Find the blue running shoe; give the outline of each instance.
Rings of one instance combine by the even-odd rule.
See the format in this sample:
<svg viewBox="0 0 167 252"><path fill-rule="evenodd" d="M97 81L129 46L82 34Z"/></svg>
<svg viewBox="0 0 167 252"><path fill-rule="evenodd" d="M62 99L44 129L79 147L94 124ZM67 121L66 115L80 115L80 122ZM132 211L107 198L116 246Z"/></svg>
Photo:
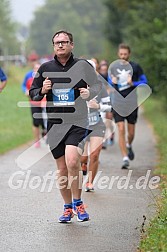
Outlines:
<svg viewBox="0 0 167 252"><path fill-rule="evenodd" d="M89 219L89 215L85 210L85 208L83 203L81 200L81 202L76 204L76 207L77 219L79 222L88 221Z"/></svg>
<svg viewBox="0 0 167 252"><path fill-rule="evenodd" d="M72 206L74 215L77 215L77 210L76 205L78 204L79 205L83 203L81 200L77 200L79 201L74 202L76 201L73 201Z"/></svg>
<svg viewBox="0 0 167 252"><path fill-rule="evenodd" d="M59 221L59 223L71 223L71 218L75 217L74 216L72 209L73 208L64 208L64 212L62 216L60 216Z"/></svg>
<svg viewBox="0 0 167 252"><path fill-rule="evenodd" d="M72 203L73 209L73 214L76 215L77 215L77 213L76 202L74 202Z"/></svg>

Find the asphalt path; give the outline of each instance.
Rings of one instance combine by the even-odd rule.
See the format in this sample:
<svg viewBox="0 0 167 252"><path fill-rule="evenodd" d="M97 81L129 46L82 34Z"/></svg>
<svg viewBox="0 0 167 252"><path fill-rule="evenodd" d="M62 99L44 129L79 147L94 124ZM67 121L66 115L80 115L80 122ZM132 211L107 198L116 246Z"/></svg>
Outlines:
<svg viewBox="0 0 167 252"><path fill-rule="evenodd" d="M54 180L48 179L45 187L43 176L49 173L53 178L55 170L55 163L50 153L46 154L49 148L43 143L41 148L37 149L30 147L29 152L24 152L29 147L26 145L11 151L0 157L0 242L1 240L0 251L4 252L12 251L17 252L69 252L73 251L88 252L110 252L131 252L136 251L139 244L144 216L146 217L145 225L155 212L155 203L157 190L150 188L152 175L152 171L156 164L157 158L155 138L151 127L141 113L136 129L136 135L133 147L135 152L135 160L131 162L129 170L121 170L122 160L118 145L117 133L115 139L115 144L109 147L101 152L98 177L95 186L95 192L91 193L83 192L83 200L88 207L87 210L90 215L90 221L81 223L74 217L71 224L61 224L57 221L63 210L63 202L56 184ZM40 160L29 167L19 164L20 156L24 164L24 157L26 163L34 157ZM26 155L29 155L26 161ZM147 181L145 178L147 174Z"/></svg>

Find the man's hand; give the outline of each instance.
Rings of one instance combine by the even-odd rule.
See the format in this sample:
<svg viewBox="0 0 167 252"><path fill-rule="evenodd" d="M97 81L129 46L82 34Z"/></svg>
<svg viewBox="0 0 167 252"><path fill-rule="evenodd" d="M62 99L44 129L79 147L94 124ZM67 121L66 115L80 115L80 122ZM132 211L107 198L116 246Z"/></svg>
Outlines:
<svg viewBox="0 0 167 252"><path fill-rule="evenodd" d="M52 84L50 80L48 78L48 77L44 80L42 90L41 89L41 94L45 94L49 92L49 90L53 89L52 88Z"/></svg>
<svg viewBox="0 0 167 252"><path fill-rule="evenodd" d="M132 77L131 75L128 75L128 82L127 83L131 86L133 86Z"/></svg>
<svg viewBox="0 0 167 252"><path fill-rule="evenodd" d="M111 80L113 84L118 84L118 82L117 77L116 77L113 75L111 75Z"/></svg>
<svg viewBox="0 0 167 252"><path fill-rule="evenodd" d="M28 96L29 96L29 90L26 90L25 95Z"/></svg>
<svg viewBox="0 0 167 252"><path fill-rule="evenodd" d="M88 89L84 88L79 88L80 92L80 95L82 99L88 99L90 95L90 93Z"/></svg>
<svg viewBox="0 0 167 252"><path fill-rule="evenodd" d="M100 109L100 105L98 103L96 99L93 99L88 102L88 107L94 109L98 109L96 110Z"/></svg>
<svg viewBox="0 0 167 252"><path fill-rule="evenodd" d="M7 81L2 81L0 84L0 94L5 87L7 82Z"/></svg>

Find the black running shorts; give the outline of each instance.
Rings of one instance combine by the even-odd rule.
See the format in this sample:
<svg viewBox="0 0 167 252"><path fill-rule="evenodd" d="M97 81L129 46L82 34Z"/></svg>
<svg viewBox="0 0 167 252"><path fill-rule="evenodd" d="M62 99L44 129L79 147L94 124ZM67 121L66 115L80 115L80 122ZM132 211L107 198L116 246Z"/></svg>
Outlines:
<svg viewBox="0 0 167 252"><path fill-rule="evenodd" d="M41 126L44 130L45 126L44 128L44 122L42 116L42 108L40 107L35 106L31 104L31 109L33 124L36 128L37 127ZM41 118L34 118L34 114L36 114L34 113L41 114Z"/></svg>
<svg viewBox="0 0 167 252"><path fill-rule="evenodd" d="M69 127L66 123L66 125L58 124L53 124L50 122L48 122L48 143L54 159L57 159L65 155L65 149L66 145L71 145L79 147L83 151L86 139L86 137L92 132L89 129L76 126L73 125Z"/></svg>
<svg viewBox="0 0 167 252"><path fill-rule="evenodd" d="M131 124L135 124L137 122L138 112L138 108L134 110L129 116L125 117L123 117L120 115L114 110L113 109L113 114L115 121L115 123L121 122L127 120L128 123Z"/></svg>

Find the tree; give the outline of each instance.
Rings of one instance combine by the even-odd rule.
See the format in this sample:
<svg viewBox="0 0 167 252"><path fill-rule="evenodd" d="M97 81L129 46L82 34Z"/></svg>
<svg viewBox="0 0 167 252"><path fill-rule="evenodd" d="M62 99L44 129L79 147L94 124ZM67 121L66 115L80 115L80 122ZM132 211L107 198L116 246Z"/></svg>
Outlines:
<svg viewBox="0 0 167 252"><path fill-rule="evenodd" d="M1 53L2 55L7 54L13 54L19 51L19 46L16 38L15 25L13 21L12 23L11 17L10 2L7 0L1 0L0 3L0 45Z"/></svg>
<svg viewBox="0 0 167 252"><path fill-rule="evenodd" d="M166 45L167 37L167 28L166 24L167 8L167 4L165 0L143 0L139 1L135 0L130 1L124 0L116 0L114 1L106 0L105 3L109 11L108 14L107 21L106 21L109 32L106 32L106 37L110 39L111 45L119 46L117 45L121 42L126 42L131 46L132 50L132 54L135 59L143 66L145 72L148 77L149 81L149 85L152 86L154 93L161 92L167 101L167 75L166 71L167 67L167 49Z"/></svg>
<svg viewBox="0 0 167 252"><path fill-rule="evenodd" d="M104 43L104 39L102 30L102 26L105 14L105 8L101 2L101 0L84 1L82 0L47 0L44 6L38 9L35 13L35 18L30 26L30 36L29 41L31 45L31 48L35 49L40 55L51 52L51 38L56 31L62 28L71 31L74 35L74 40L76 41L75 52L76 55L94 55L102 52L103 49L102 44ZM100 13L100 19L98 17Z"/></svg>
<svg viewBox="0 0 167 252"><path fill-rule="evenodd" d="M107 8L107 13L105 33L107 38L109 39L112 44L112 45L116 46L124 40L124 30L127 26L129 23L129 10L132 4L130 3L133 1L123 0L125 1L119 0L112 1L108 0L105 0L104 3Z"/></svg>

